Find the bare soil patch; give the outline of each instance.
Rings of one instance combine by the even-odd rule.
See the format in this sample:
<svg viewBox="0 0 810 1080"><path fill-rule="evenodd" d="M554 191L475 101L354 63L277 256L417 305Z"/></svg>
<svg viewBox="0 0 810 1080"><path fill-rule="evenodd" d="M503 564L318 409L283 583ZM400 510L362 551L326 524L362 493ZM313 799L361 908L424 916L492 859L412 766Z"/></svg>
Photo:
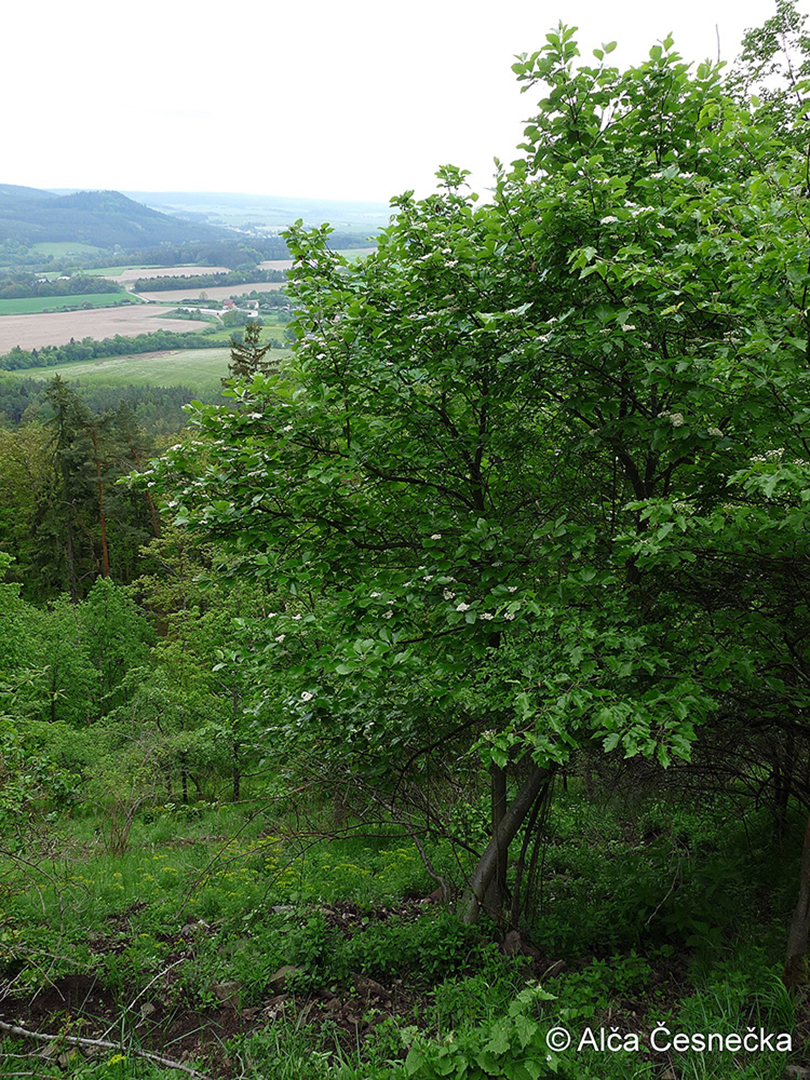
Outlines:
<svg viewBox="0 0 810 1080"><path fill-rule="evenodd" d="M263 292L275 291L284 288L284 282L267 283L263 282L253 282L239 285L219 286L203 288L185 288L173 290L149 292L134 294L149 300L159 302L177 302L186 299L199 299L203 293L210 299L224 300L233 295L241 295L252 291Z"/></svg>
<svg viewBox="0 0 810 1080"><path fill-rule="evenodd" d="M264 260L258 264L260 270L289 270L293 264L293 259L277 259L275 260Z"/></svg>
<svg viewBox="0 0 810 1080"><path fill-rule="evenodd" d="M177 332L200 332L205 325L198 321L170 319L161 316L161 309L150 305L139 305L135 307L109 308L45 314L11 315L0 318L0 354L6 353L16 346L29 350L47 345L64 345L73 338L78 341L87 336L100 339L118 334L131 337L161 329ZM154 294L164 298L169 294Z"/></svg>

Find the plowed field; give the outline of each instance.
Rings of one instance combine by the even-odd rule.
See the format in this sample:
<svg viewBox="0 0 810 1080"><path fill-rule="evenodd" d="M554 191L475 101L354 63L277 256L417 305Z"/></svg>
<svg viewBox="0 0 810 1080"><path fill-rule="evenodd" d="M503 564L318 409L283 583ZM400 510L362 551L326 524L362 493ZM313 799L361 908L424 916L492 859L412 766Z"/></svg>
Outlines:
<svg viewBox="0 0 810 1080"><path fill-rule="evenodd" d="M171 303L179 302L185 299L200 299L203 293L208 298L214 300L223 300L233 296L247 294L254 290L258 292L270 292L284 288L284 282L270 283L254 282L240 285L217 286L204 288L196 288L190 287L164 291L146 292L135 294L144 298L158 302Z"/></svg>
<svg viewBox="0 0 810 1080"><path fill-rule="evenodd" d="M200 332L206 325L198 321L170 319L160 316L164 309L151 305L139 305L132 307L111 308L47 314L8 315L0 318L0 354L5 354L17 345L25 349L39 348L45 345L60 345L68 343L72 337L78 341L87 336L100 339L118 334L131 337L143 333L164 329L179 332Z"/></svg>

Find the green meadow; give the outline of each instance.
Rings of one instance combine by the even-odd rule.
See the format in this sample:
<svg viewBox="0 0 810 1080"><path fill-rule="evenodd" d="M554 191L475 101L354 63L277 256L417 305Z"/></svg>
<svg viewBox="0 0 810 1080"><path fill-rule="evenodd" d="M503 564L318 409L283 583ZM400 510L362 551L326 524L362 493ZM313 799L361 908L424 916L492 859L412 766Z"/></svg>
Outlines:
<svg viewBox="0 0 810 1080"><path fill-rule="evenodd" d="M100 308L109 307L122 303L138 303L138 300L119 292L93 294L78 294L70 296L29 297L25 298L0 299L0 315L35 314L62 309Z"/></svg>
<svg viewBox="0 0 810 1080"><path fill-rule="evenodd" d="M216 349L178 350L170 352L102 358L50 367L35 367L6 373L13 377L49 380L57 373L65 380L79 380L84 384L116 386L125 385L190 386L201 391L219 386L220 379L228 374L229 348ZM284 355L283 350L276 350L273 355Z"/></svg>

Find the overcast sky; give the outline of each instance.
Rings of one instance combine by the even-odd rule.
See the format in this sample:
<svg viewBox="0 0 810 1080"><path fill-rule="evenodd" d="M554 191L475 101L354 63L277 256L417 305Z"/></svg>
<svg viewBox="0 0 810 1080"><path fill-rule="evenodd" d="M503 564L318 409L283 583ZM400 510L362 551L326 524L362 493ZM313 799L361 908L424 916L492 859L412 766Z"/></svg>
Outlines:
<svg viewBox="0 0 810 1080"><path fill-rule="evenodd" d="M239 3L138 0L130 5L102 0L43 0L4 7L4 51L0 82L4 92L3 139L6 151L0 182L52 188L105 188L146 191L212 191L384 201L410 187L422 195L433 189L435 169L446 162L471 169L478 191L491 182L493 156L510 161L538 94L521 94L510 67L516 53L535 51L560 19L578 27L582 58L602 42L618 41L613 60L621 67L641 60L671 30L680 53L691 62L717 56L717 25L722 59L734 60L744 28L760 25L775 12L774 0L681 0L673 5L624 0L495 0L478 4L456 0L243 0ZM810 0L800 0L800 10L809 11Z"/></svg>

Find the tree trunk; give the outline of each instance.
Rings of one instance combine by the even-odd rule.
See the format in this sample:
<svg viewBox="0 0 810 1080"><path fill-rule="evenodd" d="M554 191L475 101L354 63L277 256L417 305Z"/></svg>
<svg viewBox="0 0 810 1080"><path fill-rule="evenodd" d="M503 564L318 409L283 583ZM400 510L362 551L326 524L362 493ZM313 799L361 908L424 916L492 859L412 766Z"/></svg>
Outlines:
<svg viewBox="0 0 810 1080"><path fill-rule="evenodd" d="M240 757L239 753L240 745L239 741L234 741L232 745L233 764L232 787L232 802L239 802L241 791L241 778Z"/></svg>
<svg viewBox="0 0 810 1080"><path fill-rule="evenodd" d="M104 499L104 492L101 465L98 454L97 431L91 427L90 432L93 449L98 492L99 517L102 549L102 577L108 577L110 567L109 560Z"/></svg>
<svg viewBox="0 0 810 1080"><path fill-rule="evenodd" d="M186 762L186 754L184 750L180 755L181 784L182 792L182 799L183 805L188 805L188 772Z"/></svg>
<svg viewBox="0 0 810 1080"><path fill-rule="evenodd" d="M786 960L783 976L783 981L786 986L796 986L808 983L808 963L807 959L808 937L810 933L810 820L808 820L801 861L799 897L792 919L788 937Z"/></svg>
<svg viewBox="0 0 810 1080"><path fill-rule="evenodd" d="M496 845L496 867L485 894L485 908L496 921L501 919L506 896L507 880L507 849L503 848L500 833L507 806L506 769L493 763L490 767L491 803L491 836Z"/></svg>
<svg viewBox="0 0 810 1080"><path fill-rule="evenodd" d="M490 842L474 870L469 887L462 902L462 919L464 923L473 924L477 921L482 906L486 908L485 898L491 881L497 873L501 857L505 858L508 848L542 790L545 782L552 770L548 768L542 769L532 763L530 773L504 814L496 834Z"/></svg>

